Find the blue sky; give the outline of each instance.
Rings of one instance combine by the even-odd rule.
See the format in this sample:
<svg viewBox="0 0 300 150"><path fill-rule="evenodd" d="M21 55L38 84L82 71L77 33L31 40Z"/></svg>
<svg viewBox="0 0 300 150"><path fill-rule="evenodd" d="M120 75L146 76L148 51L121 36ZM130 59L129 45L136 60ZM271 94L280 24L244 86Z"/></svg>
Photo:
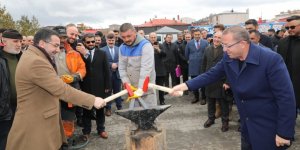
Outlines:
<svg viewBox="0 0 300 150"><path fill-rule="evenodd" d="M105 28L112 24L121 24L125 22L129 22L135 25L141 24L156 16L159 18L167 18L169 19L176 18L178 14L181 17L189 17L197 20L206 17L210 14L219 13L233 9L234 11L245 12L248 7L249 9L250 18L256 19L261 16L265 19L272 19L277 14L283 11L299 9L300 4L300 0L253 0L249 1L233 0L183 0L179 1L171 0L128 0L124 1L120 0L60 0L48 0L44 1L40 0L0 0L1 7L5 6L6 8L16 21L18 19L23 15L33 16L37 17L42 26L53 25L65 25L69 23L84 23L95 28Z"/></svg>

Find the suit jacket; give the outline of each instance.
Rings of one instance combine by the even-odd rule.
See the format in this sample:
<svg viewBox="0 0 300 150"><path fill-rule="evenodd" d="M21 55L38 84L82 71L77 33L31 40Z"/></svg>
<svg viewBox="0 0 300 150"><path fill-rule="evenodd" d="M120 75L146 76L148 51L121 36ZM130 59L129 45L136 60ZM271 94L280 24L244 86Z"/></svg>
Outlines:
<svg viewBox="0 0 300 150"><path fill-rule="evenodd" d="M228 55L224 55L222 60L214 67L207 72L193 79L186 82L190 90L196 90L220 79L225 75L231 87L240 116L242 133L248 140L252 144L252 148L256 150L271 150L275 149L275 134L288 139L293 139L295 132L295 117L296 113L295 106L295 98L291 81L285 64L279 54L257 45L251 44L247 57L240 71L239 68L239 61L234 59L230 59Z"/></svg>
<svg viewBox="0 0 300 150"><path fill-rule="evenodd" d="M160 52L159 52L155 49L154 48L154 52L155 68L156 76L163 77L167 75L167 74L163 60L166 56L166 54L161 44L159 44Z"/></svg>
<svg viewBox="0 0 300 150"><path fill-rule="evenodd" d="M263 34L260 34L260 39L259 43L260 43L265 46L269 48L274 51L274 48L271 38Z"/></svg>
<svg viewBox="0 0 300 150"><path fill-rule="evenodd" d="M211 68L215 66L223 57L223 48L221 45L215 48L212 44L211 46L209 46L205 49L203 61L202 66L202 71L203 73L207 71ZM223 92L223 88L222 86L225 81L224 78L221 79L205 87L205 93L208 98L222 98L224 97ZM215 53L216 51L216 55Z"/></svg>
<svg viewBox="0 0 300 150"><path fill-rule="evenodd" d="M189 75L192 76L196 76L200 74L201 73L201 69L203 58L204 51L207 46L208 46L208 42L205 40L201 39L200 42L200 47L198 50L195 45L195 40L193 39L186 45L185 52L185 56L188 61L189 65L188 71L189 69Z"/></svg>
<svg viewBox="0 0 300 150"><path fill-rule="evenodd" d="M9 134L7 144L7 150L42 150L58 150L61 146L65 138L60 116L60 110L59 99L63 99L64 101L69 102L88 109L92 108L95 100L94 96L80 91L66 84L60 79L52 66L43 53L35 47L29 46L28 50L23 53L16 70L17 105L17 109L12 127Z"/></svg>
<svg viewBox="0 0 300 150"><path fill-rule="evenodd" d="M102 50L95 48L95 49L92 62L91 60L83 57L84 60L86 65L87 72L85 77L81 83L81 89L85 92L101 97L106 97L108 93L105 93L105 89L111 89L111 83L109 65L106 55L106 53Z"/></svg>
<svg viewBox="0 0 300 150"><path fill-rule="evenodd" d="M115 46L114 47L114 58L112 58L109 47L108 46L104 46L106 47L100 48L105 51L107 58L107 59L109 63L110 74L113 74L111 73L116 72L118 80L119 78L120 80L120 76L119 74L118 67L116 70L112 70L111 65L112 67L112 63L117 63L118 65L119 61L119 47Z"/></svg>

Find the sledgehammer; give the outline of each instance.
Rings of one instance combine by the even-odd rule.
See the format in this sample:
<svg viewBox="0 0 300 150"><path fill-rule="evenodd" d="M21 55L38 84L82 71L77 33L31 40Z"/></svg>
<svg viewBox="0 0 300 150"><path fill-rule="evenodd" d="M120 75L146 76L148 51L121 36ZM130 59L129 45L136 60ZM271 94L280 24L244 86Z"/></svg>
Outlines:
<svg viewBox="0 0 300 150"><path fill-rule="evenodd" d="M162 86L161 86L151 83L148 82L150 81L149 77L148 75L144 81L143 87L143 91L146 92L147 92L149 87L150 88L157 90L163 91L169 93L170 93L172 89ZM177 93L179 94L177 95L182 96L183 94L183 92L181 91Z"/></svg>

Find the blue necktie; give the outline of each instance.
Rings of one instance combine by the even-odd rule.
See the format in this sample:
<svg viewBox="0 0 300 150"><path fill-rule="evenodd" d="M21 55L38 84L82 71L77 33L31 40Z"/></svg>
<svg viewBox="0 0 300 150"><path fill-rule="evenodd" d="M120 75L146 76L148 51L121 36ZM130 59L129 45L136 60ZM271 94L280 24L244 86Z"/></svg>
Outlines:
<svg viewBox="0 0 300 150"><path fill-rule="evenodd" d="M110 52L112 59L113 61L114 59L114 49L112 48L110 48Z"/></svg>

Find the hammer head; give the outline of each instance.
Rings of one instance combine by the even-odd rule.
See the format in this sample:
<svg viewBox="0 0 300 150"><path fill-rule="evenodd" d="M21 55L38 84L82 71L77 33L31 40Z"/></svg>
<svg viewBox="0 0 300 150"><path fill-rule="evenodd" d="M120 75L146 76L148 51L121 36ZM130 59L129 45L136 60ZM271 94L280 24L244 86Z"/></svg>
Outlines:
<svg viewBox="0 0 300 150"><path fill-rule="evenodd" d="M149 76L147 76L144 81L143 87L143 91L145 94L148 90L148 85L150 80Z"/></svg>
<svg viewBox="0 0 300 150"><path fill-rule="evenodd" d="M163 112L168 109L171 105L164 105L160 106L150 107L149 109L145 109L142 107L136 107L133 109L125 109L116 111L116 115L117 114L125 118L130 120L136 124L138 129L144 130L157 129L154 122L157 117Z"/></svg>
<svg viewBox="0 0 300 150"><path fill-rule="evenodd" d="M133 96L134 94L129 84L128 83L124 83L124 87L128 92L129 97Z"/></svg>

